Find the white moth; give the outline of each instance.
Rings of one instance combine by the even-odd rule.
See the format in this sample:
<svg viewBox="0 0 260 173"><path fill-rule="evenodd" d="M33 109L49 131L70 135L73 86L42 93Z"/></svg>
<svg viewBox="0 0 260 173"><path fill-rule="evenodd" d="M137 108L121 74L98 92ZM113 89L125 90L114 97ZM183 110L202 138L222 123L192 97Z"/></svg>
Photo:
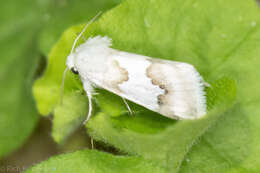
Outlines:
<svg viewBox="0 0 260 173"><path fill-rule="evenodd" d="M93 88L100 87L122 97L124 101L127 99L145 107L146 108L170 118L175 119L194 119L202 117L206 114L206 99L204 91L204 82L201 76L192 65L186 63L159 59L121 51L111 48L112 40L108 37L97 36L90 38L80 45L74 50L77 41L82 35L88 25L88 24L78 36L75 41L71 52L67 59L66 66L75 73L79 74L81 80L89 100L89 113L86 121L91 117ZM125 102L129 110L130 109L126 102Z"/></svg>

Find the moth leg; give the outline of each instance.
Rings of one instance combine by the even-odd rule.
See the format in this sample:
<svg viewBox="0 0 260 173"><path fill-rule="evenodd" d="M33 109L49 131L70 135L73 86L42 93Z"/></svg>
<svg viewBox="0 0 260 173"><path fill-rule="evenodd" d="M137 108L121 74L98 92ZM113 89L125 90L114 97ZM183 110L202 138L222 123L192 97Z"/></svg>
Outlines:
<svg viewBox="0 0 260 173"><path fill-rule="evenodd" d="M206 87L211 87L211 85L207 82L203 80L203 85Z"/></svg>
<svg viewBox="0 0 260 173"><path fill-rule="evenodd" d="M133 116L133 113L125 98L122 97L123 100L131 116L132 114Z"/></svg>
<svg viewBox="0 0 260 173"><path fill-rule="evenodd" d="M85 124L86 124L89 119L90 119L92 112L92 93L93 89L90 82L89 81L85 81L84 84L84 88L86 92L87 98L88 96L89 109L88 114L86 120L82 123Z"/></svg>
<svg viewBox="0 0 260 173"><path fill-rule="evenodd" d="M82 123L85 124L86 124L89 119L90 119L92 111L92 95L90 91L86 91L88 99L89 105L89 109L88 114L86 120Z"/></svg>
<svg viewBox="0 0 260 173"><path fill-rule="evenodd" d="M91 136L91 141L90 139L91 145L91 149L94 149L94 141L92 137Z"/></svg>
<svg viewBox="0 0 260 173"><path fill-rule="evenodd" d="M211 87L211 85L202 78L202 80L201 81L205 88L206 87Z"/></svg>

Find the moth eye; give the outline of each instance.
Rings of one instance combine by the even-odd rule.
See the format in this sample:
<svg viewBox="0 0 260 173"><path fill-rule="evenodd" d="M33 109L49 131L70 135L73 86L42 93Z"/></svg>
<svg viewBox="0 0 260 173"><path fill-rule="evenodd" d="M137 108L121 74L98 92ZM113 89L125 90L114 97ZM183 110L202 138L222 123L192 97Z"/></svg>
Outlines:
<svg viewBox="0 0 260 173"><path fill-rule="evenodd" d="M79 73L73 66L70 70L75 74L79 74Z"/></svg>

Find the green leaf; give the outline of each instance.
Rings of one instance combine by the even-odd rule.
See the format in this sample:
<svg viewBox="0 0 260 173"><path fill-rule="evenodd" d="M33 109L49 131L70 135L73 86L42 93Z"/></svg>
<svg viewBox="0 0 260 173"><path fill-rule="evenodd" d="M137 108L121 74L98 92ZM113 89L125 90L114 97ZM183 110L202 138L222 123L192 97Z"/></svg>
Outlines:
<svg viewBox="0 0 260 173"><path fill-rule="evenodd" d="M85 23L98 13L100 11L104 12L118 4L122 0L83 0L85 1L79 0L71 0L61 1L57 0L52 2L49 6L48 11L44 16L48 22L47 24L43 26L42 30L39 36L39 45L41 50L47 55L51 49L51 48L57 41L64 30L65 29L72 25L83 23Z"/></svg>
<svg viewBox="0 0 260 173"><path fill-rule="evenodd" d="M122 122L122 118L110 118L106 114L101 113L91 120L87 125L89 133L94 139L107 142L119 148L125 152L132 154L139 154L149 159L153 159L167 167L171 170L178 170L185 156L196 141L212 126L223 116L226 110L232 106L236 93L234 81L223 78L215 83L208 89L209 105L215 107L208 113L207 117L197 120L186 120L175 122L166 121L166 118L164 118L159 115L154 115L153 113L145 114L141 113L134 116L136 117L130 117L126 115ZM157 127L157 131L149 129ZM145 117L140 121L140 116ZM153 149L158 148L157 151Z"/></svg>
<svg viewBox="0 0 260 173"><path fill-rule="evenodd" d="M38 1L26 0L24 1L10 1L4 2L0 8L0 49L1 53L0 76L1 83L0 86L0 93L1 97L0 106L0 157L4 156L23 144L33 130L38 119L38 115L35 109L35 105L31 95L31 89L33 78L35 78L35 71L39 62L40 53L38 50L37 43L40 43L40 48L46 52L50 48L60 35L60 34L67 26L81 22L86 21L100 10L106 10L117 4L120 0L103 0L98 2L94 0L82 1L44 1L40 0ZM68 126L72 126L71 123L75 125L75 122L71 122ZM75 130L75 126L70 128ZM56 130L56 139L58 135ZM80 17L76 16L81 13ZM58 126L62 126L59 122ZM44 95L44 90L42 94Z"/></svg>
<svg viewBox="0 0 260 173"><path fill-rule="evenodd" d="M0 46L1 57L0 70L0 96L1 94L0 104L0 157L3 157L23 144L23 143L31 133L37 122L38 118L31 92L32 83L37 65L39 61L39 57L36 44L36 35L43 21L42 15L45 10L46 6L39 1L26 0L24 1L7 1L1 4L0 11Z"/></svg>
<svg viewBox="0 0 260 173"><path fill-rule="evenodd" d="M69 32L68 38L61 39L51 51L49 55L49 61L45 76L49 77L49 73L51 80L43 78L39 79L35 84L34 90L33 90L36 100L41 100L41 102L37 102L37 106L38 110L42 115L46 116L53 112L54 112L54 121L53 132L52 134L56 142L61 143L80 125L84 118L83 116L87 114L86 102L81 102L85 99L78 95L74 95L70 92L77 90L77 94L83 90L78 78L71 77L71 74L67 74L66 78L64 96L63 100L66 104L66 106L60 105L60 98L61 92L62 77L65 65L64 58L67 54L66 50L70 49L72 45L63 43L67 39L71 40L76 38L77 33L73 33ZM86 22L100 11L103 10L103 12L119 3L122 0L107 0L95 1L91 0L85 1L75 0L77 1L55 2L50 6L49 11L45 16L48 20L48 24L43 29L40 35L39 43L40 47L45 54L49 51L51 46L55 43L63 30L70 25L82 22ZM56 68L58 62L60 67L61 68ZM74 105L71 104L72 101Z"/></svg>
<svg viewBox="0 0 260 173"><path fill-rule="evenodd" d="M209 172L214 169L214 172L218 173L227 172L259 172L257 166L256 161L251 161L250 165L254 166L250 168L243 167L244 163L248 159L256 154L251 152L254 148L251 137L251 127L249 127L249 122L246 116L242 110L240 104L237 104L230 110L223 115L219 120L216 125L208 130L193 147L190 151L185 158L183 162L182 168L180 172L183 173L200 172L204 173Z"/></svg>
<svg viewBox="0 0 260 173"><path fill-rule="evenodd" d="M97 151L93 150L85 150L83 151L79 151L72 153L61 155L54 157L35 166L24 172L27 173L42 173L46 172L47 173L51 172L62 173L80 172L111 173L131 173L135 172L142 173L165 173L166 171L165 169L159 166L154 161L145 160L140 157L132 156L116 156L102 152Z"/></svg>
<svg viewBox="0 0 260 173"><path fill-rule="evenodd" d="M72 95L66 95L63 100L63 104L56 107L54 113L55 115L53 119L53 124L52 135L55 141L59 143L63 142L69 135L77 129L77 127L81 125L83 121L86 117L88 109L88 103L87 99L89 99L83 94L79 93L75 93Z"/></svg>
<svg viewBox="0 0 260 173"><path fill-rule="evenodd" d="M140 1L136 0L126 0L120 5L106 13L88 28L85 34L86 38L97 35L107 35L113 39L113 48L121 50L159 58L187 62L193 64L207 82L211 84L212 88L207 89L207 96L208 114L205 118L194 121L176 121L167 119L132 103L131 108L137 113L132 118L125 115L126 110L119 97L102 90L96 98L102 112L90 120L88 125L91 135L97 140L101 140L131 154L139 154L146 158L153 159L160 162L173 172L209 172L210 168L218 167L214 172L259 172L260 168L260 136L259 101L260 93L258 80L260 61L258 57L260 53L260 12L255 2L240 0L218 0L213 2L206 0L197 1L189 0L185 1L177 0L159 0L155 1L147 0ZM43 112L49 112L54 109L58 101L58 96L46 98L36 96L40 87L45 92L51 93L50 87L59 88L56 81L60 83L65 61L71 47L74 35L82 30L82 26L76 26L66 31L52 53L59 57L53 56L44 77L35 86L35 94L39 109ZM82 92L81 82L69 72L66 80L65 93ZM54 99L55 101L49 102L45 99ZM234 95L238 96L233 104ZM83 43L83 39L78 43Z"/></svg>
<svg viewBox="0 0 260 173"><path fill-rule="evenodd" d="M65 41L73 39L73 34L71 31L67 31L64 35L69 35L72 37L63 37L53 48L49 56L47 68L42 78L40 78L35 82L33 90L34 96L37 101L37 106L38 110L42 115L47 116L53 111L55 107L61 104L61 94L63 93L65 99L66 95L73 91L76 93L80 92L82 90L82 86L80 84L80 80L71 73L67 73L66 78L64 85L65 85L64 91L61 89L63 73L65 69L64 57L69 53L69 49L71 48L71 44Z"/></svg>

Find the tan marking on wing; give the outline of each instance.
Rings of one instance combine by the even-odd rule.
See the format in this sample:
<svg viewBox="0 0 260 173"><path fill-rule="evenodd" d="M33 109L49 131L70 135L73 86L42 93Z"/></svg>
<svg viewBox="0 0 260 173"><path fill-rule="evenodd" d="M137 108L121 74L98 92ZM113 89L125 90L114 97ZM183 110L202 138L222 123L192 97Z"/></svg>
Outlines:
<svg viewBox="0 0 260 173"><path fill-rule="evenodd" d="M107 85L115 90L115 91L120 93L121 91L118 85L129 80L128 71L120 66L118 61L114 60L113 60L109 66L109 68L107 72L107 76L106 81Z"/></svg>
<svg viewBox="0 0 260 173"><path fill-rule="evenodd" d="M158 103L160 107L159 112L164 115L173 118L177 119L179 118L175 116L173 111L170 108L171 105L167 101L171 99L170 98L174 91L170 84L165 80L165 75L166 74L162 73L161 67L162 69L162 64L158 62L153 62L147 69L147 76L152 79L152 84L157 85L162 89L164 89L164 94L158 95Z"/></svg>

